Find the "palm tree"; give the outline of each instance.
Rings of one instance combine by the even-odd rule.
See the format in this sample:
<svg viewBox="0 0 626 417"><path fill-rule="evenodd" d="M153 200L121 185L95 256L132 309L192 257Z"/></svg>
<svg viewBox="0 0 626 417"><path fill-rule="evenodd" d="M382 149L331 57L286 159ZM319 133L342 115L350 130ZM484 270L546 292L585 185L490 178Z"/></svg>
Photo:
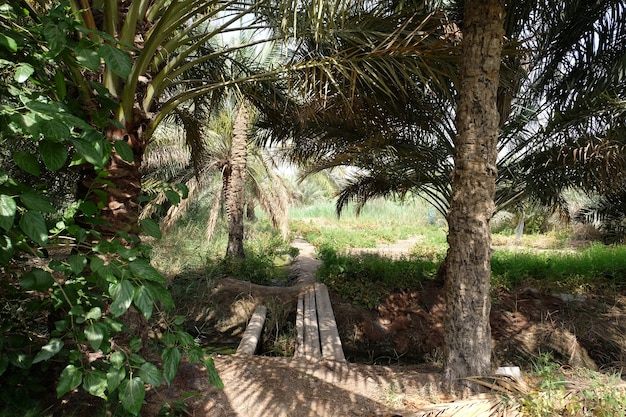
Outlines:
<svg viewBox="0 0 626 417"><path fill-rule="evenodd" d="M179 105L198 97L221 93L224 87L242 80L225 79L223 55L230 50L214 48L211 44L219 34L230 31L232 23L253 12L257 8L255 3L194 0L166 2L143 0L130 2L114 1L83 1L71 0L69 4L73 14L81 19L87 31L74 33L78 41L75 47L68 42L67 30L73 30L66 21L64 6L51 3L34 5L24 2L34 18L52 19L52 24L45 25L45 35L54 42L55 48L51 53L57 60L70 88L67 95L67 101L81 106L86 120L104 131L104 138L88 137L74 143L80 155L108 173L106 180L99 178L96 170L84 170L79 198L89 198L102 207L102 218L107 223L97 228L106 237L111 237L120 231L135 233L139 206L138 197L141 190L140 168L145 150L158 124ZM79 66L63 58L69 54L77 54ZM197 78L189 76L198 68L203 69ZM219 22L215 27L209 26L209 22ZM262 38L251 43L260 43L267 40Z"/></svg>
<svg viewBox="0 0 626 417"><path fill-rule="evenodd" d="M559 203L559 191L567 187L585 185L588 189L612 188L619 184L618 176L611 175L619 165L619 149L613 146L623 111L623 83L619 82L624 31L619 2L601 2L593 5L593 9L575 2L557 23L551 16L560 5L548 3L511 4L507 11L505 56L502 61L498 101L502 130L500 134L496 199L497 209L513 208L527 198L537 199L545 203ZM432 95L419 91L412 95L417 102L430 100L439 113L421 114L408 108L396 112L394 108L382 114L378 104L373 104L376 114L352 106L341 112L336 110L324 112L318 107L312 112L316 117L305 117L309 124L295 133L303 137L291 154L297 159L312 158L311 171L344 165L360 167L359 174L341 191L338 206L339 212L348 202L357 201L357 209L370 198L416 191L423 195L444 215L448 213L454 136L454 92L443 93L431 89ZM594 81L597 87L581 92L577 100L556 94L571 89L560 80L593 79L594 70L591 64L563 77L549 77L549 68L563 66L564 57L581 50L589 51L584 61L601 63L602 83ZM572 38L560 36L571 26L576 26L578 35ZM560 38L561 50L557 55L542 45L550 45L551 49ZM605 41L601 49L593 47L594 33ZM430 118L430 126L410 118L415 115ZM521 44L531 30L534 34L531 45ZM353 115L348 121L336 117L336 113ZM585 148L595 158L579 158ZM544 84L552 79L550 98ZM388 100L385 94L380 94L375 103ZM448 14L450 19L459 17L453 11ZM584 15L586 22L573 22ZM395 85L391 78L385 84ZM565 161L561 155L569 154Z"/></svg>
<svg viewBox="0 0 626 417"><path fill-rule="evenodd" d="M243 243L244 235L245 178L247 157L248 133L250 122L250 111L247 103L244 102L239 105L233 125L233 130L231 152L229 156L228 165L224 167L223 173L225 204L229 227L228 234L228 243L226 255L232 258L245 258Z"/></svg>
<svg viewBox="0 0 626 417"><path fill-rule="evenodd" d="M187 210L192 202L201 199L210 199L210 211L205 233L207 242L211 239L219 216L225 203L227 189L231 180L227 177L232 165L231 158L232 154L235 112L232 107L223 109L205 121L189 118L183 124L179 108L172 120L156 132L154 142L147 150L143 171L145 190L154 196L153 200L145 206L141 214L142 218L153 216L160 219L162 231L166 234ZM265 149L254 146L254 141L247 142L247 155L244 176L245 182L245 201L247 206L259 206L267 215L273 226L280 231L284 239L288 237L288 218L287 211L290 200L290 194L281 177L277 175L277 167L272 157ZM188 197L179 203L168 207L165 213L157 214L158 206L164 204L168 195L161 189L164 183L171 184L175 187L182 185L188 192ZM193 140L182 137L191 134L198 137L192 141L203 141L196 147L204 149L200 157L194 162L192 152L183 145ZM186 125L178 130L168 126Z"/></svg>
<svg viewBox="0 0 626 417"><path fill-rule="evenodd" d="M302 49L309 54L342 62L324 71L307 73L307 82L328 93L312 103L312 110L300 119L313 120L306 125L296 123L282 133L297 144L291 155L297 159L311 158L315 160L314 170L343 165L357 165L363 174L345 189L339 201L340 208L353 197L361 204L372 196L423 189L431 199L445 202L438 207L447 212L449 201L450 250L444 275L449 299L447 375L449 381L456 375L466 375L468 371L486 371L489 363L487 342L488 334L489 220L494 209L498 126L503 126L498 203L500 207L511 205L530 195L545 197L542 179L550 168L546 183L551 191L575 184L593 188L612 183L609 171L622 165L623 152L600 137L596 143L583 133L595 126L602 135L618 131L623 112L619 94L608 123L597 116L607 107L588 107L589 103L602 104L601 98L607 91L613 96L615 82L623 72L624 6L619 2L576 3L571 5L561 2L509 4L505 21L501 2L492 2L486 5L477 4L493 22L480 19L466 9L461 15L488 28L496 49L485 61L492 63L486 78L492 82L481 92L492 96L475 100L478 106L493 105L477 113L478 120L489 128L483 140L468 146L460 101L468 99L458 96L459 107L449 112L457 118L456 134L435 112L425 112L438 126L432 130L425 129L416 121L400 117L405 92L414 85L429 86L428 80L401 70L395 71L390 62L383 69L372 64L365 70L352 69L345 62L361 62L359 53L378 43L364 36L352 44L338 32L334 42L323 43L317 36L311 40L312 47ZM572 57L586 53L585 64L575 66L591 76L591 62L598 57L603 63L601 82L591 82L582 95L569 93L583 79L566 71L556 78L554 73L572 67ZM478 289L475 299L464 300L477 307L478 326L470 325L462 300L465 272L460 272L460 265L467 265ZM458 342L477 330L480 337L471 358L465 357ZM545 113L551 103L560 108L588 111L587 117L574 119L553 111ZM537 50L520 48L518 40L537 32L538 26L540 31L532 41L543 42ZM503 32L518 52L499 60ZM429 173L451 172L450 157L455 156L452 189L446 175L433 175ZM576 156L594 162L584 154L585 150L601 164L578 164ZM456 73L438 71L433 79L454 78ZM546 113L555 115L543 129L537 129ZM394 47L406 45L384 43L389 56L393 57ZM466 28L461 35L466 46L473 33ZM364 21L374 16L360 10L356 15ZM466 74L484 69L474 61L475 68L465 68ZM441 171L434 167L433 160L445 164ZM582 120L584 129L574 128L575 120ZM397 3L391 3L394 8L386 16L398 13ZM415 108L406 106L404 113L414 114ZM566 154L574 165L561 163ZM586 102L582 98L591 94L597 98ZM461 205L461 198L471 199L469 205ZM457 323L466 335L459 338ZM412 104L427 96L421 92ZM394 97L392 105L384 101L386 97ZM464 180L470 178L481 180L474 184ZM444 81L434 84L439 87L450 85ZM600 38L608 44L598 48ZM499 90L497 80L498 69L501 75ZM326 22L347 21L327 18ZM448 47L450 56L455 56L453 48ZM554 25L555 10L560 16ZM446 89L436 91L446 97ZM527 89L524 95L518 95L523 87ZM428 137L435 137L434 146ZM462 251L471 242L469 251ZM359 84L364 78L371 82ZM453 84L463 85L463 79ZM321 112L330 108L330 114Z"/></svg>
<svg viewBox="0 0 626 417"><path fill-rule="evenodd" d="M481 1L466 1L464 9L462 55L459 77L460 81L456 112L456 128L454 166L451 184L450 210L448 216L448 239L449 247L445 261L445 289L446 301L444 369L444 381L450 387L466 385L459 379L472 375L485 375L491 371L491 332L489 323L490 305L489 291L490 287L491 232L489 223L495 209L497 144L499 129L499 118L497 99L500 63L504 33L504 0Z"/></svg>

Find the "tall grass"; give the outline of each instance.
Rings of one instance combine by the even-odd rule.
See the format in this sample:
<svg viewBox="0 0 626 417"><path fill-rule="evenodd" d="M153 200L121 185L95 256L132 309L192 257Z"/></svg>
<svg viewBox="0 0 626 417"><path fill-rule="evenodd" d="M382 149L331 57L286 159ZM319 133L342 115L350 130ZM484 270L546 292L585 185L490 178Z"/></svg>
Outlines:
<svg viewBox="0 0 626 417"><path fill-rule="evenodd" d="M581 292L611 290L618 290L626 286L626 246L607 246L600 244L595 244L587 248L577 251L524 251L496 250L493 256L491 266L494 283L509 288L514 288L524 283L530 283L541 288L571 292Z"/></svg>
<svg viewBox="0 0 626 417"><path fill-rule="evenodd" d="M153 265L169 278L185 281L185 276L190 276L194 282L199 277L210 279L231 276L258 284L271 285L284 285L287 280L287 272L284 267L290 256L289 242L283 241L278 231L274 230L266 219L246 223L246 239L244 243L245 259L239 260L225 258L227 242L227 229L224 221L218 222L213 238L208 242L204 235L204 226L201 216L199 220L185 219L159 240L153 242L152 261Z"/></svg>
<svg viewBox="0 0 626 417"><path fill-rule="evenodd" d="M311 206L292 208L290 212L290 225L293 232L307 240L318 248L327 245L332 246L336 251L342 252L349 248L371 248L379 244L390 243L416 235L421 235L426 230L440 230L442 221L422 200L414 199L403 203L381 200L369 202L358 216L350 206L338 217L333 202L324 202Z"/></svg>
<svg viewBox="0 0 626 417"><path fill-rule="evenodd" d="M420 289L424 281L434 279L438 268L438 262L419 260L410 260L405 258L393 260L375 255L365 255L357 257L340 255L332 248L324 245L319 252L322 264L318 271L318 278L343 298L371 309L375 308L387 296L394 292L404 289Z"/></svg>

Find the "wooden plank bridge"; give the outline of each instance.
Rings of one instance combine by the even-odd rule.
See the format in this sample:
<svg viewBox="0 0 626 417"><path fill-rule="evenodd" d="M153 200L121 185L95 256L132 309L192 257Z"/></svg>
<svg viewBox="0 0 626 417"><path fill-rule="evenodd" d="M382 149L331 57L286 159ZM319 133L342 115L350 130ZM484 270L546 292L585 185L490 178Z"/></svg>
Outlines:
<svg viewBox="0 0 626 417"><path fill-rule="evenodd" d="M345 359L327 287L319 282L306 287L298 296L296 319L296 349L293 357L314 360L322 359L343 362ZM253 355L256 351L260 340L267 310L265 306L260 305L256 309L245 331L236 353L240 354Z"/></svg>

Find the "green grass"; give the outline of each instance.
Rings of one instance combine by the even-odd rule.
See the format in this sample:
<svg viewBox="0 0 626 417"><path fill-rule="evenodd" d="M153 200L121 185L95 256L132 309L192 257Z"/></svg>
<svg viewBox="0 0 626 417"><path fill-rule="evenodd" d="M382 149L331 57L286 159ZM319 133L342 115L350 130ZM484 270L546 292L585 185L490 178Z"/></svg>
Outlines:
<svg viewBox="0 0 626 417"><path fill-rule="evenodd" d="M338 219L333 202L325 202L306 207L292 208L290 215L293 235L302 237L316 246L324 262L319 272L320 279L345 298L370 308L391 292L400 289L419 289L423 280L432 280L447 251L446 232L442 222L426 204L417 199L403 203L379 200L368 203L358 217L353 210L346 210ZM492 259L492 282L495 288L514 289L523 285L530 285L547 291L575 293L620 290L626 281L626 248L622 246L606 246L598 244L582 249L566 248L568 233L562 232L548 234L524 235L520 241L515 241L505 232L494 235L493 240L497 246ZM222 260L226 245L226 231L223 224L219 224L214 238L210 243L204 240L205 210L199 209L190 213L175 229L154 245L153 258L154 265L170 277L188 274L214 278L229 275L261 284L283 284L286 279L285 269L281 267L289 258L289 244L281 240L265 220L246 224L246 259L240 263ZM356 258L345 255L348 248L367 247L390 243L416 235L420 239L405 259L394 261L374 256Z"/></svg>
<svg viewBox="0 0 626 417"><path fill-rule="evenodd" d="M334 203L330 202L321 203L313 206L294 208L290 211L290 225L294 234L299 235L317 247L332 246L337 252L342 252L349 248L370 248L380 244L390 243L413 236L423 234L425 230L442 230L435 224L442 224L435 214L423 201L417 199L403 203L381 200L376 200L369 203L364 207L360 215L356 215L351 208L344 210L341 217L337 217ZM446 233L439 233L445 238Z"/></svg>
<svg viewBox="0 0 626 417"><path fill-rule="evenodd" d="M491 265L494 284L511 289L523 284L530 284L551 291L560 291L573 293L588 292L599 292L622 289L626 284L626 246L607 246L599 244L595 244L588 248L577 251L524 251L498 250L494 253Z"/></svg>
<svg viewBox="0 0 626 417"><path fill-rule="evenodd" d="M422 281L434 279L438 266L437 262L404 259L393 260L373 255L367 255L356 257L337 254L333 248L326 246L321 248L319 256L323 263L318 271L318 278L343 298L371 309L379 305L382 300L390 294L399 290L421 288Z"/></svg>

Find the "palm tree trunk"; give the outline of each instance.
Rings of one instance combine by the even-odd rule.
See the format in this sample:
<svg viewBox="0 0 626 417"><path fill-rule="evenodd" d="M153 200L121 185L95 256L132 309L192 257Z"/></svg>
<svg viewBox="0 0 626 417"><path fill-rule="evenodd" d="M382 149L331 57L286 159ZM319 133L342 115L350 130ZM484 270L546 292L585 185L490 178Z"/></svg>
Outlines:
<svg viewBox="0 0 626 417"><path fill-rule="evenodd" d="M111 240L120 232L127 233L133 241L139 237L139 196L141 192L141 175L139 170L145 149L142 124L138 124L139 127L130 127L125 130L113 127L107 128L105 132L106 139L114 146L116 141L125 141L133 151L133 162L127 162L113 149L110 159L103 169L108 173L105 177L98 177L94 169L90 168L84 171L78 189L78 198L93 202L96 206L101 208L100 216L101 224L89 225L105 239Z"/></svg>
<svg viewBox="0 0 626 417"><path fill-rule="evenodd" d="M490 307L489 291L490 286L491 236L489 223L494 211L497 147L499 117L496 103L503 33L504 9L504 0L467 0L465 4L459 94L457 102L455 150L449 218L448 251L445 263L446 320L445 324L444 371L445 381L449 388L468 388L468 384L458 380L466 376L488 374L491 370L491 333L489 321Z"/></svg>
<svg viewBox="0 0 626 417"><path fill-rule="evenodd" d="M226 256L234 258L245 258L243 243L244 229L245 183L245 174L247 158L247 130L249 118L249 110L245 103L240 106L234 122L230 162L230 172L225 192L225 205L227 214L229 231L227 251Z"/></svg>

